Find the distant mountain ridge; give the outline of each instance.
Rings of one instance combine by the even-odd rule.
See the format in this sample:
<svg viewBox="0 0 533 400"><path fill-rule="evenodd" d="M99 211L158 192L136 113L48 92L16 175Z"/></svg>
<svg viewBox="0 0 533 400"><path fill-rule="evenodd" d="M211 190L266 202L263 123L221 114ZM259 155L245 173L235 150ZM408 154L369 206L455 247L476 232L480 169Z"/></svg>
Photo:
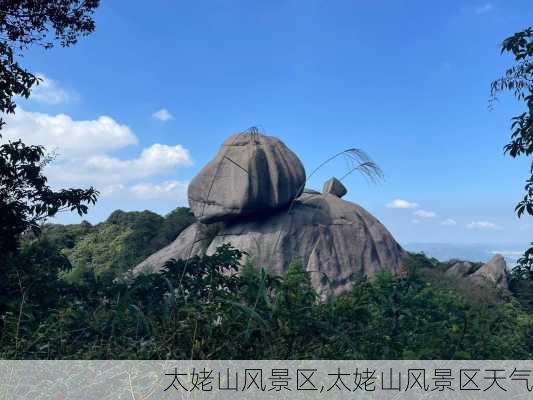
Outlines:
<svg viewBox="0 0 533 400"><path fill-rule="evenodd" d="M412 252L422 252L428 256L433 257L443 262L455 259L472 261L477 262L487 262L496 254L501 254L505 259L508 266L514 266L523 252L527 248L527 244L513 243L504 243L496 244L492 243L466 244L442 243L427 243L414 242L402 244L405 249Z"/></svg>

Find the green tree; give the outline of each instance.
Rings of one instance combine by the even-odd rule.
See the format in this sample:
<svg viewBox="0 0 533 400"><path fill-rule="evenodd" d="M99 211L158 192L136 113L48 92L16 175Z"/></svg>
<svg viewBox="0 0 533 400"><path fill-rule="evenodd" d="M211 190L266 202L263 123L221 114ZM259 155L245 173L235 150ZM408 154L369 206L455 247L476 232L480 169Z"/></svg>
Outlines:
<svg viewBox="0 0 533 400"><path fill-rule="evenodd" d="M285 359L300 358L313 346L310 346L306 349L307 339L310 335L313 335L318 328L314 321L316 320L313 315L318 298L317 294L312 286L310 276L304 268L301 260L297 258L290 263L287 272L278 289L275 307L275 317L277 321L277 326L282 354L281 357Z"/></svg>
<svg viewBox="0 0 533 400"><path fill-rule="evenodd" d="M33 86L38 83L38 78L19 64L18 60L29 47L36 45L49 49L57 43L64 47L75 44L79 36L89 34L94 30L93 11L99 5L99 0L8 0L0 3L0 113L14 113L16 106L14 100L15 96L29 97ZM86 204L95 203L97 192L92 188L85 190L75 189L56 191L51 190L42 174L42 167L47 161L42 146L28 146L20 141L4 143L0 147L0 250L4 263L8 255L16 251L20 234L29 229L38 230L38 223L64 209L68 209L83 214L88 210ZM5 124L0 118L0 128Z"/></svg>
<svg viewBox="0 0 533 400"><path fill-rule="evenodd" d="M518 32L504 40L501 47L501 53L509 53L514 57L515 65L507 69L504 76L494 81L491 86L491 100L495 100L498 93L510 90L518 101L525 103L525 111L512 119L511 130L512 128L511 141L504 148L504 152L512 157L529 156L533 153L533 27L528 27L522 31ZM533 312L533 242L518 261L518 265L513 271L510 287L524 306ZM529 177L526 181L524 189L525 193L522 199L516 206L515 210L519 218L525 214L533 215L533 161L530 165Z"/></svg>
<svg viewBox="0 0 533 400"><path fill-rule="evenodd" d="M121 210L114 211L106 221L93 226L89 226L84 229L82 225L75 225L63 228L59 225L45 226L42 233L49 239L61 244L62 252L67 255L74 269L65 277L70 280L80 279L84 272L89 270L93 271L98 275L106 274L114 276L130 269L151 254L172 242L182 230L195 221L194 217L188 208L177 208L164 217L148 210L142 211L125 212Z"/></svg>
<svg viewBox="0 0 533 400"><path fill-rule="evenodd" d="M85 189L73 189L54 191L48 186L46 177L41 173L46 160L44 150L41 146L27 146L20 141L10 142L0 146L0 253L5 256L3 260L16 251L21 234L28 230L38 233L40 224L47 218L65 210L76 211L81 215L85 214L88 209L87 204L95 203L99 193L93 188Z"/></svg>
<svg viewBox="0 0 533 400"><path fill-rule="evenodd" d="M0 2L0 74L2 78L0 82L0 110L4 113L14 113L16 106L14 100L15 96L29 97L32 87L38 83L38 77L20 65L16 58L33 45L38 45L48 49L52 48L57 41L62 47L67 47L76 43L79 36L91 33L95 26L92 14L99 4L99 0L8 0Z"/></svg>
<svg viewBox="0 0 533 400"><path fill-rule="evenodd" d="M47 238L49 242L59 249L72 249L81 238L94 231L97 228L87 221L83 221L79 224L70 224L66 225L45 223L45 224L41 226L41 235ZM35 239L34 235L23 236L24 239L31 240Z"/></svg>
<svg viewBox="0 0 533 400"><path fill-rule="evenodd" d="M452 280L445 282L444 269L423 257L417 257L405 276L395 277L390 274L381 274L371 280L364 278L353 282L349 293L320 302L301 263L295 262L283 277L273 277L247 263L239 275L241 253L227 245L220 247L213 255L169 262L162 271L134 276L129 280L111 280L88 271L83 277L83 282L68 283L60 279L61 269L69 266L56 256L48 241L42 239L24 244L19 256L39 265L40 273L24 284L25 296L11 296L10 312L5 315L5 328L0 330L0 358L151 359L302 359L309 358L348 359L409 359L418 358L441 359L530 359L533 353L530 337L533 332L533 318L522 310L510 295L464 281L460 287Z"/></svg>
<svg viewBox="0 0 533 400"><path fill-rule="evenodd" d="M150 246L152 252L155 252L173 241L183 230L196 221L195 217L189 208L185 207L178 207L166 215L163 223L157 235L151 241Z"/></svg>
<svg viewBox="0 0 533 400"><path fill-rule="evenodd" d="M528 27L522 31L518 32L504 40L501 46L501 53L511 53L515 61L515 65L507 69L504 76L491 83L491 101L495 100L500 92L510 91L517 100L525 103L526 110L521 114L513 118L511 126L512 131L510 143L504 146L504 152L514 158L520 156L530 156L533 152L533 27ZM525 213L533 216L533 163L530 165L530 177L526 180L524 197L516 206L515 210L520 218ZM533 263L533 248L530 248L519 261L520 269L519 274L532 273L531 267Z"/></svg>
<svg viewBox="0 0 533 400"><path fill-rule="evenodd" d="M95 188L52 190L43 174L43 168L50 160L42 146L28 146L19 140L0 144L0 294L0 332L5 322L8 314L12 312L12 295L19 294L18 321L16 335L18 339L20 323L31 294L38 294L43 306L55 280L50 278L46 271L55 276L57 268L65 267L65 258L60 256L56 249L44 243L35 249L21 249L21 235L29 231L38 232L42 222L62 211L75 211L82 215L87 213L88 205L95 203L98 193ZM16 96L28 98L34 85L38 84L38 77L20 65L18 60L33 44L49 50L56 42L65 47L75 44L79 36L89 34L94 30L93 11L99 5L99 0L10 0L0 2L0 113L14 114L16 105L14 100ZM0 118L0 130L5 122ZM17 350L20 342L16 341Z"/></svg>

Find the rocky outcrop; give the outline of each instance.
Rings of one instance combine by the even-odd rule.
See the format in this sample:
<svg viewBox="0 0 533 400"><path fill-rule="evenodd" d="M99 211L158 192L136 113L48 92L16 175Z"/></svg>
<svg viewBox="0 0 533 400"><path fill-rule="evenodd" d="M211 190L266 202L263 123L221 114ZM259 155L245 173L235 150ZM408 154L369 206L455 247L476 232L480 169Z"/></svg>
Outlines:
<svg viewBox="0 0 533 400"><path fill-rule="evenodd" d="M505 290L509 289L507 277L507 268L505 260L503 256L497 253L491 260L477 269L476 264L469 262L456 262L445 272L445 276L455 279L464 279L481 286L488 285L494 286Z"/></svg>
<svg viewBox="0 0 533 400"><path fill-rule="evenodd" d="M502 255L496 254L489 262L485 264L479 269L470 276L470 279L474 282L480 284L486 284L488 283L494 285L499 288L504 289L508 289L507 270L506 262Z"/></svg>
<svg viewBox="0 0 533 400"><path fill-rule="evenodd" d="M347 190L345 186L337 178L333 177L324 183L322 191L323 193L327 193L332 194L340 198L347 194Z"/></svg>
<svg viewBox="0 0 533 400"><path fill-rule="evenodd" d="M449 277L460 278L464 277L468 275L472 272L473 268L473 265L469 262L458 262L454 264L445 272L445 275Z"/></svg>
<svg viewBox="0 0 533 400"><path fill-rule="evenodd" d="M404 251L382 224L370 214L359 206L330 194L303 193L294 203L290 211L284 210L260 218L246 219L224 224L214 234L208 231L208 224L197 223L189 227L170 245L151 256L136 267L136 271L159 269L169 259L187 258L196 255L214 253L217 247L227 242L251 255L256 266L265 268L276 274L282 274L294 258L300 258L311 277L314 286L322 292L341 293L349 288L351 278L355 275L373 276L379 271L386 270L398 275L401 271L402 261L406 255Z"/></svg>
<svg viewBox="0 0 533 400"><path fill-rule="evenodd" d="M313 284L323 295L341 293L350 288L352 278L356 275L374 276L378 271L389 271L394 274L401 274L403 262L407 254L378 220L358 205L340 198L348 191L335 177L327 182L322 193L309 189L302 190L305 180L305 174L299 160L280 140L252 132L233 136L226 141L217 155L193 180L189 189L189 202L199 221L182 232L174 242L149 257L134 269L135 273L158 270L170 259L186 259L194 255L213 254L223 243L230 243L250 256L256 266L265 268L274 274L283 274L295 258L299 258L310 275Z"/></svg>
<svg viewBox="0 0 533 400"><path fill-rule="evenodd" d="M201 222L208 223L271 211L287 205L302 192L305 181L305 171L298 157L277 138L260 134L253 130L232 136L224 142L215 158L207 164L191 182L188 189L188 200L193 213Z"/></svg>

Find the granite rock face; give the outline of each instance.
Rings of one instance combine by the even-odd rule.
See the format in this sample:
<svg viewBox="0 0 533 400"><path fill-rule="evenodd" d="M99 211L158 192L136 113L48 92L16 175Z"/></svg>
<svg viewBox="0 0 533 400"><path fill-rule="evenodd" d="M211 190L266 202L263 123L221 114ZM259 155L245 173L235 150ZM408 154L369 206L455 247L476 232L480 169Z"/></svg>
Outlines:
<svg viewBox="0 0 533 400"><path fill-rule="evenodd" d="M350 289L352 275L364 275L372 277L379 271L387 270L394 274L400 274L402 270L402 262L407 254L379 221L359 206L330 194L305 193L296 199L290 211L282 210L260 218L250 218L221 224L216 233L208 232L209 225L197 223L185 230L173 243L151 256L136 267L135 272L146 270L158 270L169 259L187 258L191 256L214 253L219 246L227 242L251 255L254 262L258 267L264 267L275 274L283 274L294 257L299 257L310 274L314 286L323 294L340 294Z"/></svg>
<svg viewBox="0 0 533 400"><path fill-rule="evenodd" d="M484 265L469 277L474 283L484 284L489 283L494 285L499 288L504 289L508 289L507 270L506 262L502 255L496 254L489 262Z"/></svg>
<svg viewBox="0 0 533 400"><path fill-rule="evenodd" d="M207 164L191 182L188 189L188 198L191 209L199 221L206 223L228 220L240 217L267 212L286 206L302 192L306 178L304 168L298 157L279 139L252 131L233 135L224 142L215 158Z"/></svg>
<svg viewBox="0 0 533 400"><path fill-rule="evenodd" d="M345 186L337 178L333 177L324 183L322 191L323 193L327 193L332 194L340 198L347 194L347 190Z"/></svg>
<svg viewBox="0 0 533 400"><path fill-rule="evenodd" d="M283 274L294 259L299 258L310 275L314 287L323 295L343 293L350 288L352 277L356 275L374 276L378 271L388 271L396 275L402 274L402 266L407 254L378 220L358 205L341 199L348 192L341 182L332 177L324 186L323 193L304 188L305 172L297 156L278 139L252 131L232 136L226 140L215 158L202 169L189 185L189 204L199 221L185 229L171 244L155 253L134 268L134 273L160 270L167 260L186 259L195 255L212 254L225 242L249 254L257 267L263 267L276 275Z"/></svg>
<svg viewBox="0 0 533 400"><path fill-rule="evenodd" d="M473 266L470 262L458 262L454 264L445 272L445 276L460 278L464 277L470 274L472 270Z"/></svg>
<svg viewBox="0 0 533 400"><path fill-rule="evenodd" d="M464 279L474 284L482 286L487 285L487 284L498 288L507 290L509 288L507 276L507 266L504 257L497 253L490 261L482 265L479 269L475 270L474 264L467 262L458 262L454 264L445 272L445 276L457 279Z"/></svg>

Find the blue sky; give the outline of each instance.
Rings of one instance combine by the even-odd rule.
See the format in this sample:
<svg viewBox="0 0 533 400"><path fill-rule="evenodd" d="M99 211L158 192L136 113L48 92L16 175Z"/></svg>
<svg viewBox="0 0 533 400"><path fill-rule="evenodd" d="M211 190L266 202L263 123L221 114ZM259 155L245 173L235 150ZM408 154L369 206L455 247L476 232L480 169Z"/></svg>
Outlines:
<svg viewBox="0 0 533 400"><path fill-rule="evenodd" d="M56 149L58 156L49 169L50 182L57 186L85 186L94 184L103 194L87 218L93 222L102 221L113 209L136 210L148 209L163 213L186 203L186 184L215 153L225 137L254 125L280 138L300 157L308 172L332 154L352 146L364 149L384 170L385 180L376 187L355 174L346 179L347 199L360 204L379 218L400 242L525 243L532 238L533 223L526 218L518 221L512 209L520 197L528 169L528 160L514 160L503 155L502 148L509 138L509 119L522 110L512 98L503 95L494 110L488 110L489 83L503 72L512 59L499 53L502 39L532 23L533 5L530 1L373 1L206 1L184 2L157 0L149 2L119 0L105 2L96 15L96 32L69 49L33 50L24 59L27 66L45 76L45 83L35 91L33 100L21 102L18 114L7 123L6 137L19 137ZM319 190L327 177L344 175L345 164L333 163L312 178L309 185ZM65 215L58 221L75 223L79 218Z"/></svg>

